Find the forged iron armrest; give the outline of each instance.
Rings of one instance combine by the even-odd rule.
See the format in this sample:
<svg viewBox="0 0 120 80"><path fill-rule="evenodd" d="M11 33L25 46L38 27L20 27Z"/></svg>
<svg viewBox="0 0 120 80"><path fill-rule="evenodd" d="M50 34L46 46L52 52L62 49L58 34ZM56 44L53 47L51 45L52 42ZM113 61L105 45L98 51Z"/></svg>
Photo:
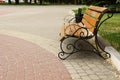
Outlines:
<svg viewBox="0 0 120 80"><path fill-rule="evenodd" d="M84 24L84 26L76 25L80 27L73 33L73 35L77 33L79 34L79 38L90 38L94 36L94 35L87 27L86 28Z"/></svg>
<svg viewBox="0 0 120 80"><path fill-rule="evenodd" d="M70 24L70 25L66 27L66 30L65 28L66 35L79 37L82 38L88 38L89 36L93 36L93 33L89 31L89 29L83 25L84 26L82 26L78 24Z"/></svg>
<svg viewBox="0 0 120 80"><path fill-rule="evenodd" d="M75 16L71 15L67 15L64 19L64 22L67 23L75 22Z"/></svg>

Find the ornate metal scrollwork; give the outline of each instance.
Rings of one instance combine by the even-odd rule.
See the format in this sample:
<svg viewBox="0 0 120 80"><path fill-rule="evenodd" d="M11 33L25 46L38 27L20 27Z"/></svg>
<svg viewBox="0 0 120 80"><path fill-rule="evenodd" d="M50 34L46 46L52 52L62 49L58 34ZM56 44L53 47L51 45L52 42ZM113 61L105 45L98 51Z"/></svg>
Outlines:
<svg viewBox="0 0 120 80"><path fill-rule="evenodd" d="M102 21L96 26L93 34L90 33L89 29L85 28L87 27L82 27L76 24L70 24L66 29L66 31L68 27L70 30L69 29L69 34L66 33L66 38L65 36L64 40L62 40L60 44L61 52L59 52L58 57L63 60L67 58L74 53L81 51L83 51L82 48L82 45L80 45L81 47L79 47L79 43L78 45L79 41L83 41L87 44L93 48L93 52L97 53L105 59L109 58L111 57L109 53L103 50L99 42L97 34L99 29L99 28L104 21L105 23L105 21L113 16L113 14L108 14L107 18L106 18ZM92 38L95 37L95 42L96 46L94 46L88 41L87 40ZM69 43L72 42L69 40L73 37L73 38L77 38L73 43ZM73 27L77 30L74 31L73 32L71 28ZM101 55L99 49L103 51L104 53L102 54ZM80 35L75 35L78 34ZM86 51L88 50L83 50Z"/></svg>
<svg viewBox="0 0 120 80"><path fill-rule="evenodd" d="M108 13L106 18L99 23L95 30L95 39L96 47L99 53L100 53L99 50L99 49L103 51L103 54L100 55L105 59L107 59L111 57L111 55L102 48L99 42L97 34L100 27L104 22L113 16L113 13Z"/></svg>
<svg viewBox="0 0 120 80"><path fill-rule="evenodd" d="M74 44L70 43L69 44L70 37L66 37L63 41L62 40L60 44L61 52L59 52L58 57L63 60L70 56L71 54L75 53L75 48Z"/></svg>
<svg viewBox="0 0 120 80"><path fill-rule="evenodd" d="M78 52L82 50L80 48L78 48L77 44L78 45L78 43L79 41L84 41L85 40L86 43L89 43L86 41L86 39L88 39L89 36L88 36L89 32L88 29L84 27L81 27L79 26L79 28L69 36L65 37L65 39L61 41L61 43L60 43L61 52L59 52L58 57L63 60L69 57L71 55L74 53ZM79 31L79 38L78 37L75 37L75 35ZM74 38L76 38L76 40L75 41L72 41L72 39L71 39L74 36ZM76 25L74 24L74 25L71 25L73 27L73 26L78 26L78 25ZM73 35L71 36L71 35ZM80 30L80 31L79 30Z"/></svg>
<svg viewBox="0 0 120 80"><path fill-rule="evenodd" d="M77 29L74 33L74 34L79 31L81 32L78 33L80 38L88 38L89 32L89 30L85 27L81 27Z"/></svg>
<svg viewBox="0 0 120 80"><path fill-rule="evenodd" d="M66 35L75 36L79 37L78 36L81 38L88 38L90 33L88 32L90 32L89 29L85 28L87 27L82 27L77 24L71 24L65 29L65 33L68 27L69 29L70 27L69 34L66 33ZM77 30L74 31L73 32L71 28L73 27ZM80 34L78 35L75 34Z"/></svg>
<svg viewBox="0 0 120 80"><path fill-rule="evenodd" d="M84 39L72 37L75 38L73 40L75 41L69 41L70 38L71 40L71 37L68 37L66 38L62 41L60 45L61 51L60 53L59 51L58 57L63 60L65 60L66 59L74 53L76 53L82 51L87 51L96 53L97 51L95 47L86 40L88 39ZM86 48L86 44L88 48L90 48L88 51ZM68 40L68 43L69 44L64 43ZM82 43L84 44L81 44Z"/></svg>

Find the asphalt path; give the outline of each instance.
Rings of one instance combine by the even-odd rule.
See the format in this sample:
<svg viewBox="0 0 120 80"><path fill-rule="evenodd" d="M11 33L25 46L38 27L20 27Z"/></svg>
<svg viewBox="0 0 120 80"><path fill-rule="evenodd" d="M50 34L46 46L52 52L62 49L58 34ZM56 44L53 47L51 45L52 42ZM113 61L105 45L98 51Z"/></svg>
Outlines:
<svg viewBox="0 0 120 80"><path fill-rule="evenodd" d="M74 6L0 6L0 27L1 31L2 29L15 31L20 32L31 34L47 38L54 40L59 40L59 35L60 29L63 24L63 20L66 15L69 15L69 12L74 9L76 9L82 6L76 6L72 5Z"/></svg>

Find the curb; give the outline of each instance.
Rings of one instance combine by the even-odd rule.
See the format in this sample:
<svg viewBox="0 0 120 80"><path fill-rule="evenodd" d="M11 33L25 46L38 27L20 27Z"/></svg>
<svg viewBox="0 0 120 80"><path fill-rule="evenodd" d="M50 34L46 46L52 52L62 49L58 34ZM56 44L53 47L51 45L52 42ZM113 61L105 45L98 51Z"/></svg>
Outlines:
<svg viewBox="0 0 120 80"><path fill-rule="evenodd" d="M112 64L115 65L115 66L119 72L120 70L120 53L110 45L110 43L106 41L101 37L99 36L98 38L102 47L106 52L110 53L111 57Z"/></svg>

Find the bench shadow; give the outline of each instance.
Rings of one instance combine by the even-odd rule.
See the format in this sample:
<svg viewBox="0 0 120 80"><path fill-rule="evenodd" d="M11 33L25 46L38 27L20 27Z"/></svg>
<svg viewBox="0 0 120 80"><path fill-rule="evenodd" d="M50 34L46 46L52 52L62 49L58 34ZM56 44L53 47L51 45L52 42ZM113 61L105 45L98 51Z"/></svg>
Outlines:
<svg viewBox="0 0 120 80"><path fill-rule="evenodd" d="M69 59L67 60L72 59L100 59L101 58L98 54L97 56L97 52L95 52L95 48L92 46L95 44L91 44L83 40L82 39L77 42L76 41L78 39L76 38L69 38L68 40L67 38L65 42L64 40L64 45L65 43L64 47L63 47L66 52L70 52L70 50L66 49L66 45L72 44L73 46L75 42L76 42L77 45L74 46L77 48L77 50L75 49L77 52L74 53L66 59ZM79 51L77 51L78 49ZM72 46L72 48L73 48L73 47ZM71 50L72 50L72 49L71 48Z"/></svg>

